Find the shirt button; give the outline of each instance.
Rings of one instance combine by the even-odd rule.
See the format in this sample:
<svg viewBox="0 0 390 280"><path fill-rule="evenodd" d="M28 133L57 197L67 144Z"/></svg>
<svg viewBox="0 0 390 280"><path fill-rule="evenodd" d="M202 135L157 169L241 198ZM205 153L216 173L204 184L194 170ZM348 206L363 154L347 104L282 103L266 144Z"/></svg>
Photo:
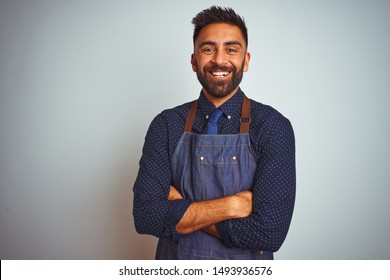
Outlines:
<svg viewBox="0 0 390 280"><path fill-rule="evenodd" d="M236 156L233 156L232 159L235 160L237 159Z"/></svg>
<svg viewBox="0 0 390 280"><path fill-rule="evenodd" d="M200 160L202 160L203 162L204 158L203 156L202 156L200 156Z"/></svg>
<svg viewBox="0 0 390 280"><path fill-rule="evenodd" d="M232 117L229 115L226 117L230 120Z"/></svg>

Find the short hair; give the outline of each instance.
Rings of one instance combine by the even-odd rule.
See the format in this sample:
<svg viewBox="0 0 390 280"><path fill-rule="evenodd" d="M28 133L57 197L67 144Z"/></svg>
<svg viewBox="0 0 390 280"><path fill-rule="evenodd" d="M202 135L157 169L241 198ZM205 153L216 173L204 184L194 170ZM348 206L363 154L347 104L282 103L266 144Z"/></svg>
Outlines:
<svg viewBox="0 0 390 280"><path fill-rule="evenodd" d="M243 17L238 14L231 8L226 8L218 6L213 6L200 12L192 19L192 23L195 27L193 37L193 42L194 44L202 28L210 24L215 23L226 23L234 25L240 28L247 47L248 45L248 34L246 25Z"/></svg>

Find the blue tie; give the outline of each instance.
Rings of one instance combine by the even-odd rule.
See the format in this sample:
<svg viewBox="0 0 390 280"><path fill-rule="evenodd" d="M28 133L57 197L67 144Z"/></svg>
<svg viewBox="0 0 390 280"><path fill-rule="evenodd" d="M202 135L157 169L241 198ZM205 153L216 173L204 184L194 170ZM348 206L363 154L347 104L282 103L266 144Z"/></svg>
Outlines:
<svg viewBox="0 0 390 280"><path fill-rule="evenodd" d="M202 133L205 134L218 134L218 121L221 116L222 116L223 112L219 109L218 108L213 111L212 111L210 115L207 123Z"/></svg>

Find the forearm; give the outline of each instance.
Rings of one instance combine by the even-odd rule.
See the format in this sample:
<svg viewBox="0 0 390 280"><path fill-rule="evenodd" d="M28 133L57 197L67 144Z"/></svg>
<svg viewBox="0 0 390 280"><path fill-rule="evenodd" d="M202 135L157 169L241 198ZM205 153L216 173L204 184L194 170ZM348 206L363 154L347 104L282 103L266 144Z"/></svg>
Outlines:
<svg viewBox="0 0 390 280"><path fill-rule="evenodd" d="M218 234L215 228L213 225L221 221L229 219L246 217L250 215L252 211L252 194L248 190L234 195L216 199L204 201L194 202L190 205L176 226L177 232L184 234L190 233L203 228L205 231L213 234L214 236Z"/></svg>
<svg viewBox="0 0 390 280"><path fill-rule="evenodd" d="M202 228L201 230L211 235L220 239L221 239L221 237L216 228L215 224L211 224ZM171 186L170 185L170 190L168 198L168 200L178 200L183 199L183 196L181 194L175 187Z"/></svg>
<svg viewBox="0 0 390 280"><path fill-rule="evenodd" d="M213 200L196 202L192 203L184 214L182 218L176 226L176 231L183 234L187 234L211 225L216 223L227 219L234 218L233 211L230 211L230 206L233 202L234 197L226 197L222 198Z"/></svg>

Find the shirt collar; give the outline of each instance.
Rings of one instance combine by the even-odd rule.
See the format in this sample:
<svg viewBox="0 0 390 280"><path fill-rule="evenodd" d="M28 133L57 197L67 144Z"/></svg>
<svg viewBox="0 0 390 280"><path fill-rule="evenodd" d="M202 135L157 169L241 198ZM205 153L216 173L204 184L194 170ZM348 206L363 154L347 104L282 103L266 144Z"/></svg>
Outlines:
<svg viewBox="0 0 390 280"><path fill-rule="evenodd" d="M241 113L241 109L244 96L244 94L241 90L240 87L235 94L229 100L222 104L219 108L220 109L224 112L225 117L232 118L240 118ZM202 91L199 98L199 108L202 113L205 117L211 113L215 108L215 106L207 99L203 93Z"/></svg>

